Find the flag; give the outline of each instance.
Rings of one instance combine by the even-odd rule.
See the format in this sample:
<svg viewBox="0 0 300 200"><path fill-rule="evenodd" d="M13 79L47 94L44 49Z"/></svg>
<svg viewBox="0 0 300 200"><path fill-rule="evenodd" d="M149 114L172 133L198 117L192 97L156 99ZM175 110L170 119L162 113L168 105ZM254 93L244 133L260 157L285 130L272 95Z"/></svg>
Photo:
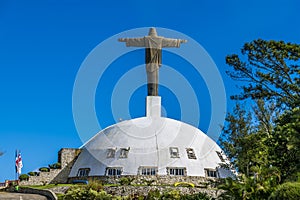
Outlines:
<svg viewBox="0 0 300 200"><path fill-rule="evenodd" d="M17 151L16 152L16 159L15 163L16 167L16 173L21 174L21 170L23 166L22 162L21 153Z"/></svg>

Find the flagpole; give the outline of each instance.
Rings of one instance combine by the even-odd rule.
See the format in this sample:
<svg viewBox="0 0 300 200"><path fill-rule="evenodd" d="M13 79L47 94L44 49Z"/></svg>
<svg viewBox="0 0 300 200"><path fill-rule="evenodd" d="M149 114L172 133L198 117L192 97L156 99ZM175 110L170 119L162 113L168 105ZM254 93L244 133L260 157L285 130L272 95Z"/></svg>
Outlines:
<svg viewBox="0 0 300 200"><path fill-rule="evenodd" d="M15 165L14 163L15 167L15 180L18 180L18 172L16 164L17 161L18 151L16 148L15 155Z"/></svg>

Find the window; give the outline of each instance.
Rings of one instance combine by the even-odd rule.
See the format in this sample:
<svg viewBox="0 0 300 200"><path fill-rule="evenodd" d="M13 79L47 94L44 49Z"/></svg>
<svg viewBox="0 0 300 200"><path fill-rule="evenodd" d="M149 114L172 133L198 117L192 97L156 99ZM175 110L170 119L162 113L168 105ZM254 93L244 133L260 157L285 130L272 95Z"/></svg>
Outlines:
<svg viewBox="0 0 300 200"><path fill-rule="evenodd" d="M169 150L170 150L170 154L171 158L179 158L179 151L177 147L170 147Z"/></svg>
<svg viewBox="0 0 300 200"><path fill-rule="evenodd" d="M205 169L205 176L208 177L212 177L217 178L218 176L217 175L217 171L214 169Z"/></svg>
<svg viewBox="0 0 300 200"><path fill-rule="evenodd" d="M90 168L80 168L78 171L77 176L80 177L88 176L90 171Z"/></svg>
<svg viewBox="0 0 300 200"><path fill-rule="evenodd" d="M142 175L156 175L158 168L156 167L140 167L139 169L139 173Z"/></svg>
<svg viewBox="0 0 300 200"><path fill-rule="evenodd" d="M121 175L122 171L122 168L120 167L114 167L116 168L112 167L108 167L107 169L106 167L106 175L109 176L117 176Z"/></svg>
<svg viewBox="0 0 300 200"><path fill-rule="evenodd" d="M222 154L222 152L216 151L216 152L219 157L221 161L221 162L225 162L225 160Z"/></svg>
<svg viewBox="0 0 300 200"><path fill-rule="evenodd" d="M168 168L167 169L169 175L181 176L185 176L186 174L186 168L172 167Z"/></svg>
<svg viewBox="0 0 300 200"><path fill-rule="evenodd" d="M188 158L191 159L196 159L196 156L193 149L191 148L187 148L186 150Z"/></svg>
<svg viewBox="0 0 300 200"><path fill-rule="evenodd" d="M131 148L121 148L120 150L120 154L119 158L127 158L128 157L129 149Z"/></svg>
<svg viewBox="0 0 300 200"><path fill-rule="evenodd" d="M114 158L115 156L116 149L110 148L112 149L108 149L107 152L107 158Z"/></svg>

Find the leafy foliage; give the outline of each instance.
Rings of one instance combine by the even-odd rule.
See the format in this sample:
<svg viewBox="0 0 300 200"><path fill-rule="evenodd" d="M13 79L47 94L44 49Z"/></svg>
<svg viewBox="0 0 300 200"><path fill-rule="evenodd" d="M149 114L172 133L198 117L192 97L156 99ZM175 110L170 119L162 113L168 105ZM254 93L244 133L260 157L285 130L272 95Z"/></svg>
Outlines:
<svg viewBox="0 0 300 200"><path fill-rule="evenodd" d="M285 105L289 107L293 107L300 104L300 71L299 67L300 49L300 45L290 43L286 43L282 41L267 41L258 39L244 45L241 51L242 55L247 58L243 62L237 54L230 55L226 57L226 63L234 69L233 71L226 71L233 79L246 82L249 84L242 86L243 92L242 94L233 96L232 99L244 99L248 98L255 99L266 99L264 100L275 99L278 103L278 105Z"/></svg>
<svg viewBox="0 0 300 200"><path fill-rule="evenodd" d="M19 176L19 180L22 181L27 181L29 178L30 177L26 174L22 174Z"/></svg>
<svg viewBox="0 0 300 200"><path fill-rule="evenodd" d="M42 167L38 169L40 170L38 171L43 172L49 172L51 170L47 167Z"/></svg>
<svg viewBox="0 0 300 200"><path fill-rule="evenodd" d="M61 169L61 163L57 162L58 163L50 164L48 165L50 169Z"/></svg>
<svg viewBox="0 0 300 200"><path fill-rule="evenodd" d="M39 173L37 172L31 172L27 173L29 176L38 176Z"/></svg>
<svg viewBox="0 0 300 200"><path fill-rule="evenodd" d="M238 103L231 114L230 112L226 119L227 123L223 130L223 136L220 143L241 176L237 181L228 179L219 187L226 191L222 196L223 199L263 199L274 198L278 194L295 183L284 183L287 181L296 181L300 171L300 68L299 64L300 56L300 45L288 43L281 41L266 41L259 39L244 45L241 51L243 60L236 54L230 55L226 57L226 62L233 70L227 72L233 79L246 82L242 86L242 93L237 95L232 96L232 99L241 100L249 99L254 101L254 105L252 109L244 108Z"/></svg>
<svg viewBox="0 0 300 200"><path fill-rule="evenodd" d="M112 195L108 194L104 191L102 191L98 192L90 188L84 188L76 187L78 188L73 188L67 191L66 195L64 195L63 199L66 200L80 200L84 199L95 200L110 200L112 199Z"/></svg>
<svg viewBox="0 0 300 200"><path fill-rule="evenodd" d="M300 199L300 183L298 182L290 183L292 182L288 182L278 186L276 190L274 191L270 197L271 200L275 200L282 199L289 200Z"/></svg>
<svg viewBox="0 0 300 200"><path fill-rule="evenodd" d="M135 178L126 177L122 177L121 179L120 177L119 183L122 185L130 185L131 183L134 179Z"/></svg>
<svg viewBox="0 0 300 200"><path fill-rule="evenodd" d="M63 197L62 199L67 200L79 200L83 199L98 200L108 200L112 199L112 195L108 194L104 191L103 190L103 186L101 182L91 181L88 185L84 186L79 186L71 187Z"/></svg>

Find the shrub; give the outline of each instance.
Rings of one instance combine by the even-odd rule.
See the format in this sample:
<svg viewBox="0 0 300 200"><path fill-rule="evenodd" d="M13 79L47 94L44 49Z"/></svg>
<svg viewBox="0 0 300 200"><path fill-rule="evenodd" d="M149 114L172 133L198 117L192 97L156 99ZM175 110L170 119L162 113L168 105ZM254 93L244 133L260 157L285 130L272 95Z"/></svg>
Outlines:
<svg viewBox="0 0 300 200"><path fill-rule="evenodd" d="M287 182L278 186L275 191L271 194L270 199L274 200L281 199L289 200L300 199L300 182Z"/></svg>
<svg viewBox="0 0 300 200"><path fill-rule="evenodd" d="M22 181L27 181L29 178L30 177L26 174L22 174L19 176L19 180Z"/></svg>
<svg viewBox="0 0 300 200"><path fill-rule="evenodd" d="M70 188L64 196L63 199L66 200L80 200L84 199L99 200L110 200L112 199L112 195L108 194L104 191L100 191L98 192L92 189L93 188L89 188L86 186L84 187L76 187Z"/></svg>
<svg viewBox="0 0 300 200"><path fill-rule="evenodd" d="M57 162L58 163L50 164L48 165L50 169L61 169L61 163Z"/></svg>
<svg viewBox="0 0 300 200"><path fill-rule="evenodd" d="M103 186L102 182L98 181L93 181L89 182L87 186L86 185L87 189L91 189L96 191L99 192L103 190Z"/></svg>
<svg viewBox="0 0 300 200"><path fill-rule="evenodd" d="M157 189L155 190L150 190L147 195L146 199L149 200L154 200L162 198L161 197L160 191Z"/></svg>
<svg viewBox="0 0 300 200"><path fill-rule="evenodd" d="M38 176L40 174L37 172L29 172L28 175L31 176Z"/></svg>
<svg viewBox="0 0 300 200"><path fill-rule="evenodd" d="M152 179L148 180L146 179L142 179L143 183L144 183L148 186L152 185L152 183L156 182Z"/></svg>
<svg viewBox="0 0 300 200"><path fill-rule="evenodd" d="M183 200L209 200L214 199L210 197L205 193L198 193L196 194L186 195L182 195L180 199Z"/></svg>
<svg viewBox="0 0 300 200"><path fill-rule="evenodd" d="M122 185L130 185L131 183L134 179L135 178L131 178L123 177L121 179L120 177L119 183Z"/></svg>
<svg viewBox="0 0 300 200"><path fill-rule="evenodd" d="M38 171L43 172L49 172L51 170L47 167L42 167L38 169L40 170Z"/></svg>
<svg viewBox="0 0 300 200"><path fill-rule="evenodd" d="M171 190L166 192L165 192L161 195L161 199L167 199L174 200L178 199L179 200L181 197L180 191L176 190Z"/></svg>

